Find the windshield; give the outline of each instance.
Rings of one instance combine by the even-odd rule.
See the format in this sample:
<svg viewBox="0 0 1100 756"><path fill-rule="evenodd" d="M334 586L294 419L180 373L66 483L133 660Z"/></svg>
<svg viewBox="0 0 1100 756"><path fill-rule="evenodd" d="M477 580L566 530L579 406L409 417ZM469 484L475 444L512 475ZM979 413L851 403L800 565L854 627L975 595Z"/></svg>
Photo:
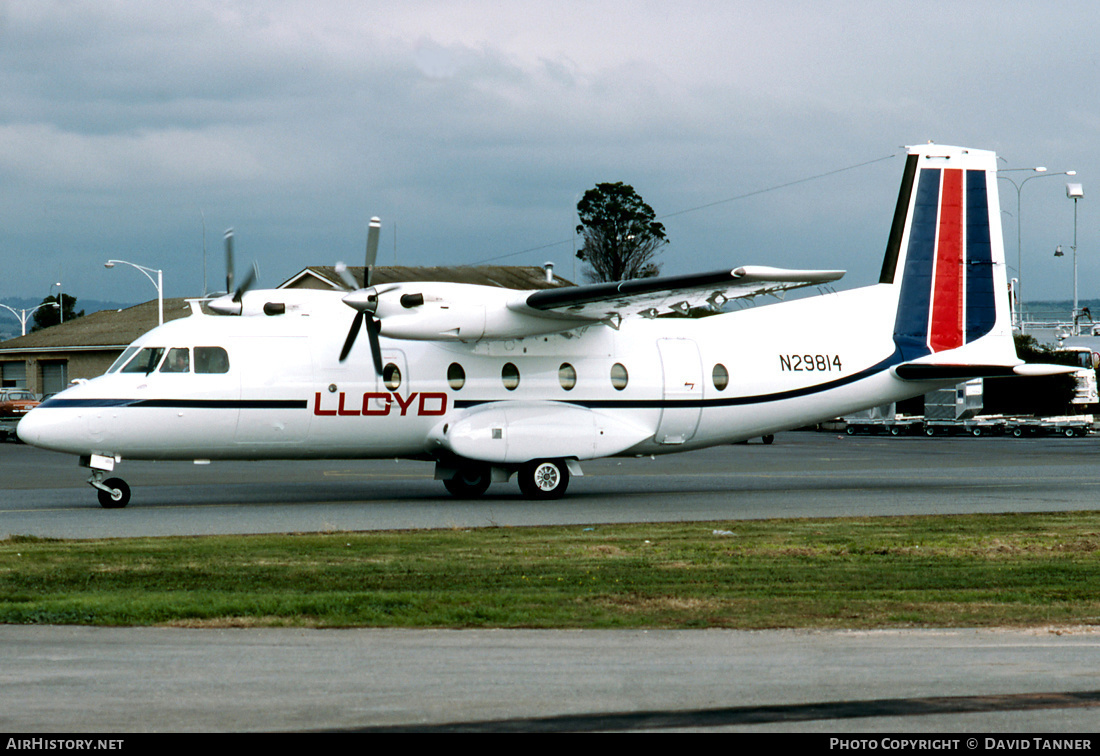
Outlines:
<svg viewBox="0 0 1100 756"><path fill-rule="evenodd" d="M154 370L161 359L165 351L163 347L147 347L140 350L121 370L122 373L143 373L148 374Z"/></svg>
<svg viewBox="0 0 1100 756"><path fill-rule="evenodd" d="M130 346L122 353L108 369L106 373L112 373L118 371L120 367L130 360L131 357L138 351L139 347L134 346Z"/></svg>

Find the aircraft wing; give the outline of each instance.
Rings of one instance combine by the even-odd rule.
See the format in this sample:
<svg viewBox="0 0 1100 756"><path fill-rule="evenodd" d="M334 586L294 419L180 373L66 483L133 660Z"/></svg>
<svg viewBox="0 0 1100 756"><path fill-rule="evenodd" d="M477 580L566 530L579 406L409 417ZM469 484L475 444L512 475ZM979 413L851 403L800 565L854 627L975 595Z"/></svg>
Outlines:
<svg viewBox="0 0 1100 756"><path fill-rule="evenodd" d="M527 315L564 316L593 321L618 320L634 314L652 318L664 312L677 311L684 313L697 306L717 309L728 300L776 293L801 287L824 284L840 279L846 271L834 270L792 270L761 266L743 266L714 272L679 276L648 278L536 291L526 298Z"/></svg>

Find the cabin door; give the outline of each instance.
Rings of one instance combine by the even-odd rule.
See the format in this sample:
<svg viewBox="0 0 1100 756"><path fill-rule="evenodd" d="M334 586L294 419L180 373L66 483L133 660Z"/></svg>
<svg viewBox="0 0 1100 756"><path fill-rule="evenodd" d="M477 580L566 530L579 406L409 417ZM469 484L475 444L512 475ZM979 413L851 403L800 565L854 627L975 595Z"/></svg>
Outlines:
<svg viewBox="0 0 1100 756"><path fill-rule="evenodd" d="M703 386L701 357L696 342L686 339L659 339L657 343L660 355L663 375L663 396L662 411L655 439L660 444L681 444L690 440L696 433L702 408Z"/></svg>

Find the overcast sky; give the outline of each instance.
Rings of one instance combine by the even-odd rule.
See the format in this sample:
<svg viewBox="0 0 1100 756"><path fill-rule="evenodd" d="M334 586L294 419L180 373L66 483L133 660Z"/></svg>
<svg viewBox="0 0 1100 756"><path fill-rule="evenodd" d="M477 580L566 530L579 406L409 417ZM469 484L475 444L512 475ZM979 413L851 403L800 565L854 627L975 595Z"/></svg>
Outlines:
<svg viewBox="0 0 1100 756"><path fill-rule="evenodd" d="M238 271L258 260L262 285L273 286L309 264L361 263L369 216L383 218L380 262L411 265L556 263L558 273L572 279L576 202L597 181L626 181L653 207L672 241L661 258L665 275L747 264L847 269L842 289L876 280L903 167L903 145L930 141L998 151L1002 166L1078 170L1075 178L1049 175L1023 185L1020 216L1015 187L999 180L1011 277L1016 275L1016 221L1022 226L1024 299L1071 297L1073 205L1064 192L1067 179L1083 184L1078 240L1081 298L1100 296L1100 193L1099 10L1090 2L757 2L531 1L281 2L0 0L0 298L56 293L55 281L80 298L142 302L156 293L136 269L102 267L110 256L164 270L166 296L195 296L203 287L204 221L208 286L224 289L223 230L235 227Z"/></svg>

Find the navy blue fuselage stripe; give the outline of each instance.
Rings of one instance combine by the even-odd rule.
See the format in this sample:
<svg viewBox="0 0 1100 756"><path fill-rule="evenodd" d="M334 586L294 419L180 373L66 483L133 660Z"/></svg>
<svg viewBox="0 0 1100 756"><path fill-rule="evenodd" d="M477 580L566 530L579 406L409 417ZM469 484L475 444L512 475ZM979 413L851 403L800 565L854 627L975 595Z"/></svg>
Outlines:
<svg viewBox="0 0 1100 756"><path fill-rule="evenodd" d="M996 319L996 293L994 289L993 267L986 172L973 170L967 171L966 186L966 221L967 225L966 252L967 259L966 272L966 324L965 341L968 343L988 333L993 329Z"/></svg>
<svg viewBox="0 0 1100 756"><path fill-rule="evenodd" d="M40 404L44 408L81 407L125 407L148 408L191 408L214 409L306 409L310 406L307 400L231 400L197 399L82 399L53 398Z"/></svg>
<svg viewBox="0 0 1100 756"><path fill-rule="evenodd" d="M894 339L906 362L930 354L927 343L933 268L938 222L941 170L925 168L920 171L907 250L902 274L901 289L895 322Z"/></svg>

